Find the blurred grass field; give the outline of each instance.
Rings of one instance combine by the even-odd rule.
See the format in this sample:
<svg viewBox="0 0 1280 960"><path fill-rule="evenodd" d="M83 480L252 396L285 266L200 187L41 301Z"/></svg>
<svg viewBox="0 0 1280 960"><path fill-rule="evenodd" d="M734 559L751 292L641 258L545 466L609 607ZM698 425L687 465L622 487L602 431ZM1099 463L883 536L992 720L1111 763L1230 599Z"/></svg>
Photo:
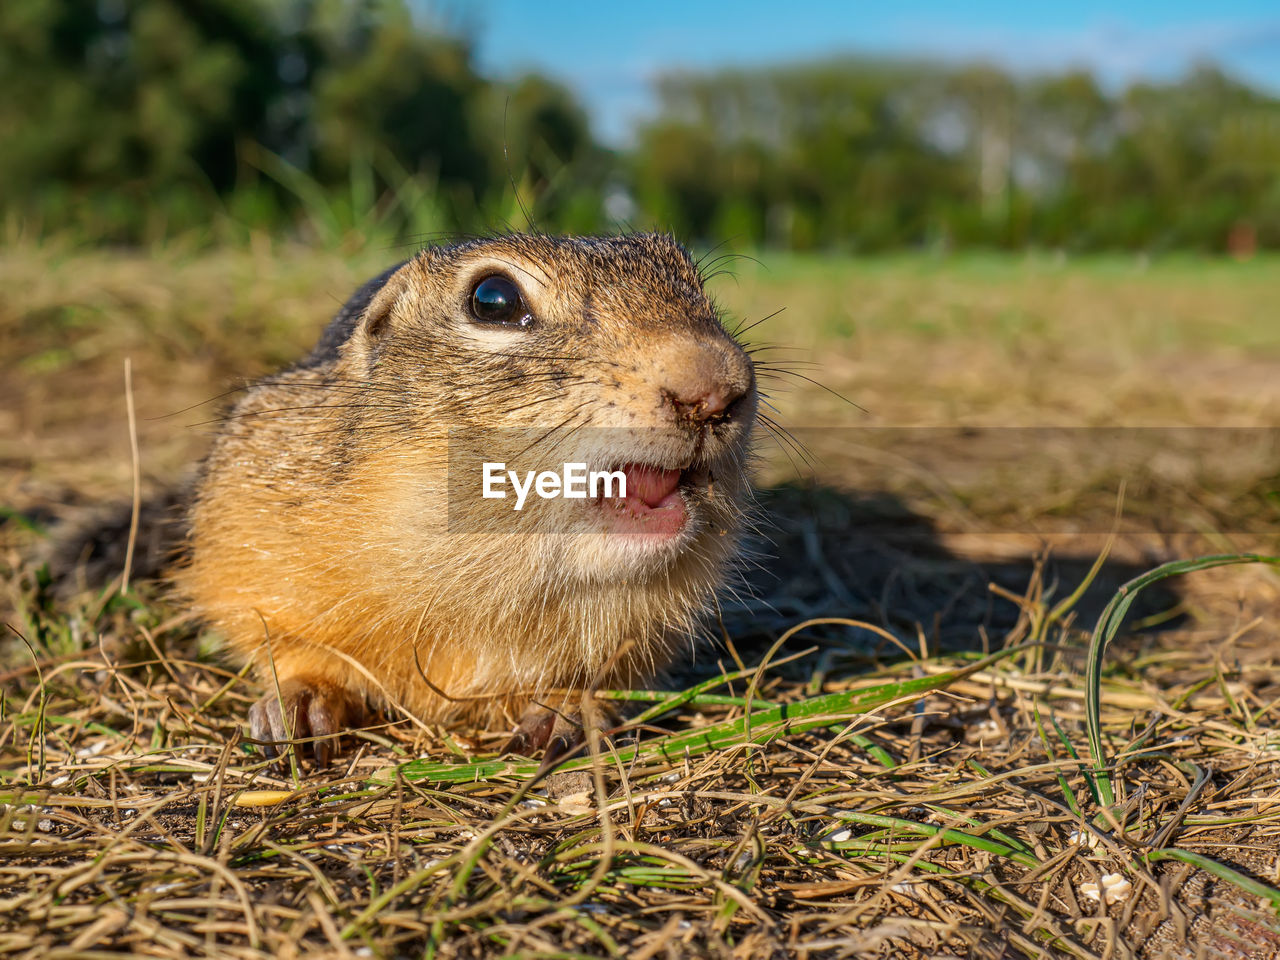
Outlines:
<svg viewBox="0 0 1280 960"><path fill-rule="evenodd" d="M358 738L344 766L299 780L266 768L239 737L246 705L256 696L160 590L144 583L123 597L87 590L56 597L32 559L49 530L109 503L127 503L133 483L123 370L131 362L143 478L149 490L163 489L192 469L228 391L293 360L361 281L412 253L412 246L349 253L276 244L200 252L85 252L69 244L0 247L0 504L5 618L26 642L6 638L0 715L0 951L14 956L83 955L87 950L129 949L157 956L1268 956L1280 951L1280 744L1275 737L1280 579L1267 566L1228 567L1160 583L1105 661L1099 732L1118 797L1101 797L1091 763L1083 694L1089 632L1114 588L1157 562L1210 552L1277 551L1273 430L1280 426L1280 261L904 255L864 260L774 254L727 258L710 286L731 320L787 372L766 383L777 409L771 416L808 445L809 463L783 440L761 442L765 504L775 516L753 591L724 614L731 645L676 682L689 687L716 671L737 676L653 712L642 757L629 764L607 758L594 781L579 771L530 792L519 765L458 766L491 755L503 731L446 731L404 722ZM967 473L966 430L1017 428L1238 427L1183 479L1183 501L1161 488L1132 483L1125 492L1131 512L1178 515L1174 528L1129 530L1091 573L1116 509L1119 479L1104 466L1077 475L1037 460L1037 469ZM817 647L781 668L754 669L770 645L810 618L851 620L807 626L775 655L778 660ZM926 428L910 448L878 449L858 431ZM788 728L785 710L831 710L831 726ZM1011 652L963 677L949 675L986 652ZM1087 892L1127 881L1132 892L1109 903ZM1068 478L1045 501L1045 466ZM986 524L967 529L962 516L985 510ZM423 757L427 764L389 775L394 765Z"/></svg>
<svg viewBox="0 0 1280 960"><path fill-rule="evenodd" d="M772 254L759 258L731 257L709 268L729 270L710 285L729 317L747 324L769 317L750 331L749 339L781 348L766 359L793 366L858 406L801 380L774 390L781 422L792 428L844 426L1276 426L1280 413L1280 311L1275 310L1280 259L1265 257L1246 263L1178 258L1150 261L1125 256L1063 261L1050 256L895 256L867 260ZM225 392L303 355L331 314L363 280L413 252L410 246L351 254L285 246L152 255L55 247L13 247L0 251L0 323L9 371L0 387L0 454L15 479L78 485L95 494L124 492L131 467L124 421L123 358L132 357L146 472L169 476L198 455L205 439L199 423L215 415Z"/></svg>

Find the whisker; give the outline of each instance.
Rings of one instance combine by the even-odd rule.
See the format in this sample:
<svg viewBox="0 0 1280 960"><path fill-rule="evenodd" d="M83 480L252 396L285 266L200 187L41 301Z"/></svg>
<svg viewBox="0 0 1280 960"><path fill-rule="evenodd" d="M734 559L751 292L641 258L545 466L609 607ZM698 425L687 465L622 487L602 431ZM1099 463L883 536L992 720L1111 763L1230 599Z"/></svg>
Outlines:
<svg viewBox="0 0 1280 960"><path fill-rule="evenodd" d="M816 460L808 447L788 430L766 415L757 413L757 419L765 426L767 430L798 455L812 471L816 467ZM789 454L787 459L791 459ZM793 468L795 465L792 460Z"/></svg>
<svg viewBox="0 0 1280 960"><path fill-rule="evenodd" d="M793 370L786 368L771 366L766 368L771 374L793 377L816 386L862 412L869 414L868 410L855 402L817 380Z"/></svg>
<svg viewBox="0 0 1280 960"><path fill-rule="evenodd" d="M763 323L776 317L783 313L787 307L783 307L763 317L744 326L741 322L731 331L731 335L736 339Z"/></svg>

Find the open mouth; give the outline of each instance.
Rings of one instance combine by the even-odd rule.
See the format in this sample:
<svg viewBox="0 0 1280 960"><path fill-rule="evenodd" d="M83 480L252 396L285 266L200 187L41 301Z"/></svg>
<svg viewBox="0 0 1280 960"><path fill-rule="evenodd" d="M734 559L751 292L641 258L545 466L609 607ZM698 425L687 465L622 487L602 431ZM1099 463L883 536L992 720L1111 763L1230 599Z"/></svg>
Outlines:
<svg viewBox="0 0 1280 960"><path fill-rule="evenodd" d="M687 526L690 517L689 506L684 491L698 481L694 470L665 469L647 464L627 463L616 468L626 476L626 497L602 498L601 505L610 533L647 534L667 538L676 536Z"/></svg>

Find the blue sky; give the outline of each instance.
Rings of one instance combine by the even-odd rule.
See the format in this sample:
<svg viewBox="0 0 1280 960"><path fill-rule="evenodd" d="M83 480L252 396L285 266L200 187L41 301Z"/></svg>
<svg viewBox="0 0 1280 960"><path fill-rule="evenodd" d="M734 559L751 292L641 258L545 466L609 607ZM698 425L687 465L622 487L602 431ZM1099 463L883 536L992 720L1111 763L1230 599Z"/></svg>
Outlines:
<svg viewBox="0 0 1280 960"><path fill-rule="evenodd" d="M955 60L986 58L1025 72L1081 65L1093 68L1109 84L1137 77L1175 77L1197 60L1212 59L1242 77L1280 92L1280 0L1235 0L1219 3L1134 0L1126 3L977 0L966 2L834 2L830 0L740 0L696 3L690 0L531 2L527 0L446 0L432 4L473 33L480 67L507 76L531 67L557 77L575 90L591 111L600 134L612 142L622 142L633 120L650 108L650 80L665 68L790 62L843 53L919 56Z"/></svg>

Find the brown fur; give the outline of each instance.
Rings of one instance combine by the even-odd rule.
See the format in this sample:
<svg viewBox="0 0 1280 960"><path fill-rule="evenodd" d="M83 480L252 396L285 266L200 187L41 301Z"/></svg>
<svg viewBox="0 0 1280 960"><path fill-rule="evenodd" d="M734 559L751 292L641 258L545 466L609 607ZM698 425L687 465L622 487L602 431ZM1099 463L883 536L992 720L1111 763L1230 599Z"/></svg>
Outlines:
<svg viewBox="0 0 1280 960"><path fill-rule="evenodd" d="M238 657L252 660L272 698L276 683L325 692L332 699L361 698L410 712L425 720L508 720L546 691L642 681L669 663L711 602L737 549L748 493L743 463L756 402L751 362L719 323L695 265L681 246L661 234L595 239L513 235L429 249L365 287L337 317L307 362L252 387L229 413L208 459L191 514L189 559L176 575L180 587ZM593 529L580 502L547 501L522 514L456 486L462 466L482 459L557 465L576 456L689 467L698 480L685 494L693 520L677 542L658 549L634 548ZM469 318L467 301L476 280L497 271L518 283L537 321L526 330L491 329ZM714 384L744 394L725 417L692 424L671 399L703 390Z"/></svg>

